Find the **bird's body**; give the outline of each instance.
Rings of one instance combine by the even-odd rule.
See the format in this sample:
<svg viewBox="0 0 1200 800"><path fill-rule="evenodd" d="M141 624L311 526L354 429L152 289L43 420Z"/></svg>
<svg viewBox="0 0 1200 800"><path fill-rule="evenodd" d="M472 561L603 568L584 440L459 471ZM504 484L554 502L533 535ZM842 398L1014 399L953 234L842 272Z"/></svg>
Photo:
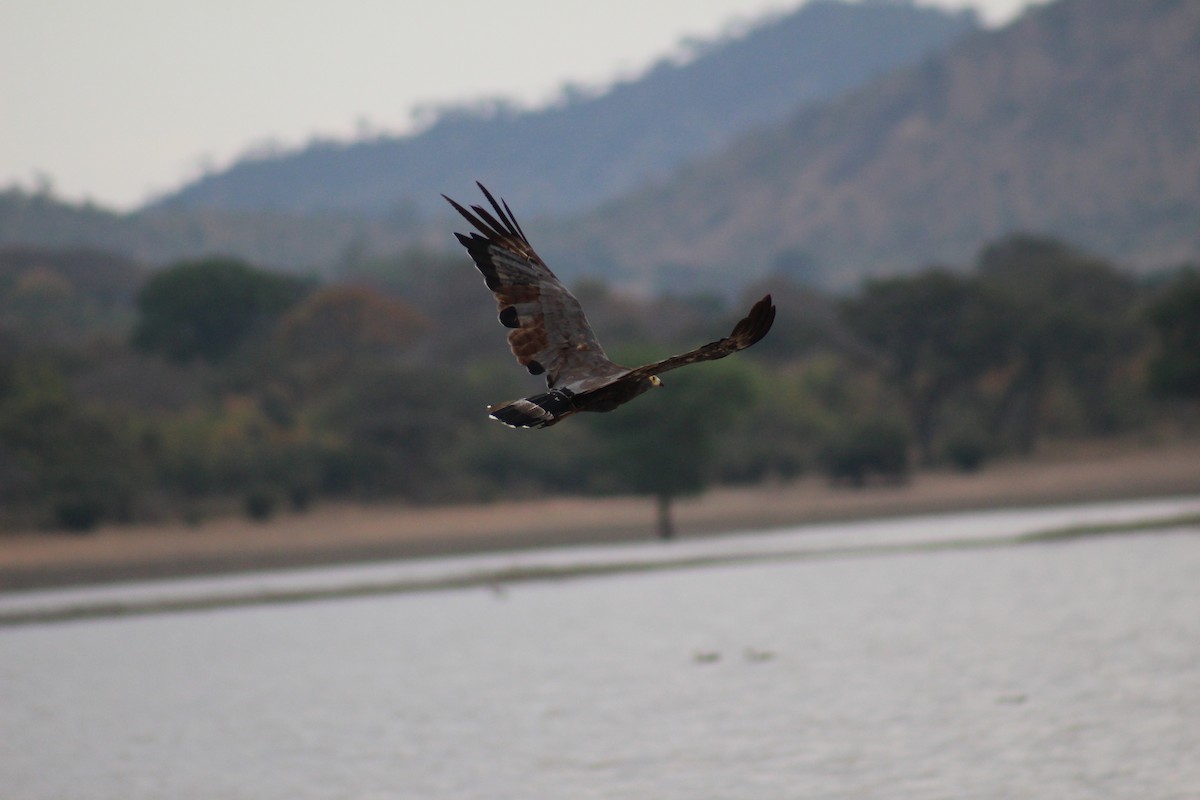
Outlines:
<svg viewBox="0 0 1200 800"><path fill-rule="evenodd" d="M674 357L635 368L623 367L607 359L579 303L535 253L506 203L499 202L479 183L495 214L476 204L469 210L447 197L452 206L477 230L469 235L455 234L472 258L496 298L501 324L510 329L507 340L516 359L532 374L545 374L548 392L488 407L490 416L512 427L548 427L579 411L611 411L661 383L657 375L688 364L721 358L757 343L769 330L776 314L769 295L760 300L727 337Z"/></svg>

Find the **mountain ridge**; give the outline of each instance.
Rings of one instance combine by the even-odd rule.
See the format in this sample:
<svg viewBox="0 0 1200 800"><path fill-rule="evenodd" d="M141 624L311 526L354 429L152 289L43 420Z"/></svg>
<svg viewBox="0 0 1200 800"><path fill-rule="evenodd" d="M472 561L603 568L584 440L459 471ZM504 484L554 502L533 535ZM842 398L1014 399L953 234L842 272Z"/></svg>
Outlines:
<svg viewBox="0 0 1200 800"><path fill-rule="evenodd" d="M346 144L314 144L292 153L243 159L226 170L202 177L152 204L151 210L215 210L361 214L370 216L426 214L439 210L439 194L480 180L498 186L530 215L577 213L636 188L647 177L663 177L685 160L709 152L745 130L784 119L801 105L831 97L902 64L909 63L979 27L974 12L950 12L917 6L909 0L849 3L838 0L814 0L791 13L763 21L744 33L700 45L684 64L663 58L637 79L618 82L597 96L576 96L554 106L519 112L501 103L448 110L418 134Z"/></svg>
<svg viewBox="0 0 1200 800"><path fill-rule="evenodd" d="M553 170L531 169L522 184L474 173L460 185L437 187L463 201L471 201L477 176L510 202L542 256L568 282L584 274L654 293L734 292L773 273L830 289L850 288L866 277L907 272L933 264L966 267L985 244L1015 233L1049 236L1104 256L1137 273L1200 260L1200 71L1200 0L1059 0L1030 11L1000 30L977 31L946 50L830 100L802 107L783 121L742 134L715 153L691 158L676 170L585 214L526 203L529 193L557 182ZM419 247L452 249L455 217L435 193L438 215L426 219L420 212L374 216L255 211L158 209L125 215L13 190L0 193L0 244L103 247L152 265L214 253L237 255L260 265L292 271L326 271Z"/></svg>
<svg viewBox="0 0 1200 800"><path fill-rule="evenodd" d="M1200 101L1194 88L1200 78L1200 0L1063 0L1032 10L1002 30L977 32L948 50L837 99L801 110L787 122L744 136L720 153L691 163L668 181L551 231L548 252L575 270L587 262L602 263L631 280L656 285L677 284L689 275L703 283L728 282L728 270L739 269L743 282L787 266L825 285L850 285L867 275L909 270L934 262L965 264L985 242L1019 230L1056 236L1146 270L1200 256Z"/></svg>

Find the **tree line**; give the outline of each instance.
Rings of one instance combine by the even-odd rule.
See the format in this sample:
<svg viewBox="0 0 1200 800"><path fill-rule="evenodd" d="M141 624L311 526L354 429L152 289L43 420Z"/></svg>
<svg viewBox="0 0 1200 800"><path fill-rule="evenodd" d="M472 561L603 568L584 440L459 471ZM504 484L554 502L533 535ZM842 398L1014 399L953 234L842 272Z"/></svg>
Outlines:
<svg viewBox="0 0 1200 800"><path fill-rule="evenodd" d="M710 295L634 298L591 280L573 287L613 359L636 364L703 343L727 332L751 300L771 290L780 311L774 329L758 346L736 357L669 374L665 386L612 414L581 415L549 431L513 431L486 419L485 405L535 392L540 385L512 363L488 292L466 259L417 251L350 264L323 280L278 274L233 259L211 258L149 271L114 256L82 250L0 250L0 523L7 527L88 530L104 522L200 517L236 511L258 518L332 499L449 503L561 494L638 493L659 499L661 535L670 535L670 501L710 485L786 481L814 471L845 485L902 480L911 464L976 469L993 457L1028 454L1044 439L1104 436L1194 420L1200 395L1200 272L1182 268L1139 283L1105 260L1053 240L1016 236L988 245L969 268L930 268L866 282L850 295L833 297L779 276L746 288L741 303Z"/></svg>

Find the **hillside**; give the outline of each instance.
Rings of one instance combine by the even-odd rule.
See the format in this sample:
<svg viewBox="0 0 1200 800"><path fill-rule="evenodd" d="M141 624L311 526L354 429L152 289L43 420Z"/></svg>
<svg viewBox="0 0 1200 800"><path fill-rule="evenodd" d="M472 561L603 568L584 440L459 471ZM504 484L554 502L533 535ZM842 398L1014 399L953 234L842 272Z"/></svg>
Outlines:
<svg viewBox="0 0 1200 800"><path fill-rule="evenodd" d="M602 263L629 281L651 285L736 285L775 269L828 286L851 285L863 275L908 270L930 262L967 263L982 243L1013 231L1047 233L1111 256L1135 268L1150 268L1200 258L1200 0L1062 0L1030 12L1003 30L975 34L948 51L821 106L805 109L787 122L744 137L718 155L692 163L669 180L547 235L542 251L571 271Z"/></svg>
<svg viewBox="0 0 1200 800"><path fill-rule="evenodd" d="M130 260L101 251L82 249L0 248L0 346L10 358L19 339L39 345L67 346L97 334L120 335L134 315L134 294L144 278L142 270ZM0 396L10 389L0 381Z"/></svg>
<svg viewBox="0 0 1200 800"><path fill-rule="evenodd" d="M68 203L45 194L12 189L0 191L0 246L52 248L73 247L94 248L120 254L152 267L172 261L215 254L232 254L260 265L291 271L320 271L355 258L361 252L397 252L412 246L414 232L411 221L400 219L368 219L346 215L206 210L161 211L121 214L89 204Z"/></svg>
<svg viewBox="0 0 1200 800"><path fill-rule="evenodd" d="M691 47L691 55L677 62L664 58L643 76L616 85L598 96L567 89L561 102L549 108L518 112L500 102L445 111L419 135L346 144L316 143L296 153L244 159L226 171L206 176L155 204L154 210L206 210L383 215L441 212L440 193L461 191L478 178L501 189L527 215L580 212L638 187L649 178L663 178L686 159L714 151L750 128L783 120L804 104L831 98L903 64L911 63L976 28L974 15L919 8L907 0L887 0L850 4L836 0L817 0L788 15L764 21L746 33Z"/></svg>

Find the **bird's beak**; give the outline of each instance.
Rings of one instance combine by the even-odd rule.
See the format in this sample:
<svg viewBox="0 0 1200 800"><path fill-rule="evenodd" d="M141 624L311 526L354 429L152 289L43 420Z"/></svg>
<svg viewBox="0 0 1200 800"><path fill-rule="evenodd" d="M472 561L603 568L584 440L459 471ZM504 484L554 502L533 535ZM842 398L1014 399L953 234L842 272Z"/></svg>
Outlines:
<svg viewBox="0 0 1200 800"><path fill-rule="evenodd" d="M650 378L651 385L655 387L659 387L663 385L662 380L656 375L652 375Z"/></svg>

